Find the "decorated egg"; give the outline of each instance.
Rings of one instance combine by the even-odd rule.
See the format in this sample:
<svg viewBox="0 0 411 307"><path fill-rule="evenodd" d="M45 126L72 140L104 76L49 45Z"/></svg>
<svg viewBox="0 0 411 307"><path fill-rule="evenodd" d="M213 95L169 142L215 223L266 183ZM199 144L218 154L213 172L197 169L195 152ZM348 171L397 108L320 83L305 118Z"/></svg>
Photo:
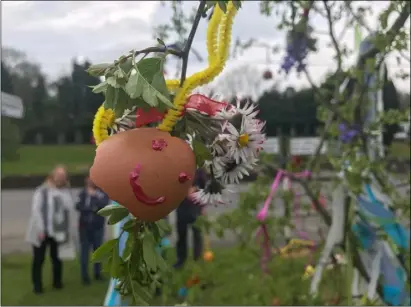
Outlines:
<svg viewBox="0 0 411 307"><path fill-rule="evenodd" d="M155 128L137 128L113 135L99 145L97 149L93 165L90 170L91 180L108 195L110 199L117 202L128 209L133 215L143 221L152 222L162 219L177 207L187 195L192 183L196 168L195 156L191 148L184 140L172 136L167 132L163 132Z"/></svg>

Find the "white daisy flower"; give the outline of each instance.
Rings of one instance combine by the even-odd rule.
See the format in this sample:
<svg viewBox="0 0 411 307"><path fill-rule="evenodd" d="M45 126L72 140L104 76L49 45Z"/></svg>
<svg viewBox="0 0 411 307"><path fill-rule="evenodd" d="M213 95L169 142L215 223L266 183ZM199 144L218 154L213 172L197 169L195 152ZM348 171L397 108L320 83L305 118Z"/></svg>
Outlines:
<svg viewBox="0 0 411 307"><path fill-rule="evenodd" d="M216 170L215 173L216 178L219 178L223 184L239 184L240 180L241 180L246 176L250 175L249 171L253 170L258 161L256 158L249 159L248 161L244 160L240 163L236 163L235 160L230 160L227 159L225 162L225 167Z"/></svg>
<svg viewBox="0 0 411 307"><path fill-rule="evenodd" d="M205 165L204 166L205 168L209 168L212 167L214 173L221 173L225 167L226 166L223 157L215 157L210 161L205 161Z"/></svg>
<svg viewBox="0 0 411 307"><path fill-rule="evenodd" d="M136 128L135 123L135 117L134 120L132 116L124 116L124 117L116 119L114 122L112 127L111 128L111 134L114 134Z"/></svg>
<svg viewBox="0 0 411 307"><path fill-rule="evenodd" d="M232 119L235 115L239 114L238 110L237 109L234 105L230 104L229 104L222 110L216 114L215 118L217 119L224 120L228 120Z"/></svg>
<svg viewBox="0 0 411 307"><path fill-rule="evenodd" d="M258 152L261 146L265 139L265 135L261 133L260 126L256 124L255 120L249 120L243 115L240 131L235 128L234 125L228 122L225 124L224 129L229 133L225 133L220 136L228 141L229 155L234 158L236 163L238 164L242 161L247 161L248 159L257 157Z"/></svg>
<svg viewBox="0 0 411 307"><path fill-rule="evenodd" d="M191 200L197 204L203 206L215 205L224 204L222 192L212 193L214 192L209 192L204 189L201 189L196 192L192 194L189 196Z"/></svg>
<svg viewBox="0 0 411 307"><path fill-rule="evenodd" d="M189 195L189 198L197 204L201 206L215 205L224 204L225 202L223 198L223 190L226 188L219 182L214 178L208 181L204 189L201 189Z"/></svg>
<svg viewBox="0 0 411 307"><path fill-rule="evenodd" d="M253 119L258 115L259 111L257 108L257 104L247 101L242 107L241 105L242 101L239 99L237 99L236 106L236 110L238 114L244 115L251 119L252 117Z"/></svg>
<svg viewBox="0 0 411 307"><path fill-rule="evenodd" d="M212 155L215 157L220 157L225 156L229 149L228 146L228 139L221 134L219 134L215 139L210 146L210 150Z"/></svg>

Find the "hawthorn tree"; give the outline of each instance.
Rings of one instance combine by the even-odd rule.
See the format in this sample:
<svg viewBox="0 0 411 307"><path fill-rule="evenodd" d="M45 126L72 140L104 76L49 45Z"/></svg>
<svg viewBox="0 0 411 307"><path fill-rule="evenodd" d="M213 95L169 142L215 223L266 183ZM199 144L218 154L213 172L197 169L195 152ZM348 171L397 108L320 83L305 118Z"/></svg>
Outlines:
<svg viewBox="0 0 411 307"><path fill-rule="evenodd" d="M409 212L410 202L397 193L395 186L387 175L383 157L381 133L385 125L393 125L406 118L403 113L393 110L381 111L370 118L366 116L377 100L373 95L385 85L378 73L383 66L386 54L397 52L400 56L408 50L409 31L406 24L410 14L410 3L406 1L392 1L380 15L377 29L369 29L364 16L369 9L364 7L354 9L351 1L260 1L261 12L266 15L275 14L278 18L278 27L287 32L287 51L280 68L287 73L294 69L306 77L319 104L318 109L318 119L324 123L321 140L314 154L302 168L310 172L310 176L302 177L280 169L279 165L270 165L277 173L285 171L289 180L299 184L312 203L318 215L328 227L335 221L321 203L319 196L319 186L315 179L320 160L322 147L326 141L338 139L340 145L339 156L329 154L327 158L341 176L335 178L335 185L344 186L343 205L345 210L344 233L340 248L345 254L348 262L346 277L347 285L344 295L346 304L354 304L351 290L354 268L358 271L362 278L369 282L371 277L360 257L363 251L359 245L354 231L356 210L355 199L362 195L363 187L373 180L379 185L391 204L390 213L399 209ZM141 107L146 103L161 110L168 107L173 96L177 108L184 97L180 93L189 88L184 82L196 79L198 85L215 72L210 70L189 78L186 77L189 54L200 20L212 16L217 6L225 12L229 1L200 1L192 19L184 16L183 1L172 1L172 6L174 14L171 25L161 27L162 35L157 45L122 56L112 64L101 64L90 67L89 72L94 75L107 77L105 81L94 88L95 93L105 92L106 98L105 107L122 112L131 105ZM123 225L123 232L128 232L131 239L126 247L127 256L119 255L117 238L108 242L96 252L94 258L98 260L110 254L108 262L112 276L120 279L119 291L126 296L131 296L134 303L147 301L151 296L144 290L158 284L158 275L152 276L154 270L166 271L164 264L152 251L160 239L160 225L155 223L148 225L139 223L136 219ZM224 230L234 232L244 248L253 248L249 243L262 225L255 217L258 205L267 195L267 178L261 178L243 199L236 210L221 215L216 222L201 220L206 229L215 228L223 235ZM306 58L310 52L317 52L317 36L309 17L314 12L326 20L329 43L333 48L336 70L327 86L319 87L313 81ZM372 34L364 43L365 49L360 51L356 64L350 69L346 68L350 49L340 42L347 28L355 26L367 30ZM173 55L181 58L181 72L179 80L167 80L166 84L161 78L163 61L151 58L138 62L134 59L141 54L145 56L153 52L158 54ZM109 217L109 223L114 224L129 215L126 208L113 206L100 212ZM265 222L271 232L282 232L287 225L292 226L291 216L283 219L270 218ZM181 47L171 48L164 42L171 31L175 31L184 42ZM383 280L378 280L376 290L380 297L384 298ZM397 247L398 258L408 258L410 252ZM201 152L193 145L196 156L204 159L207 150L203 146ZM346 25L340 33L336 33L334 26L337 20ZM291 203L294 195L284 192L284 203ZM232 1L237 10L248 2ZM139 247L140 253L137 257L128 246ZM312 303L307 293L305 301L300 297L298 303ZM405 274L409 274L408 264L403 261ZM137 76L130 73L133 64L137 72ZM147 232L145 227L151 229L155 236ZM214 69L221 72L223 64ZM169 94L173 88L175 96ZM370 82L370 76L377 78ZM257 254L254 261L260 261Z"/></svg>

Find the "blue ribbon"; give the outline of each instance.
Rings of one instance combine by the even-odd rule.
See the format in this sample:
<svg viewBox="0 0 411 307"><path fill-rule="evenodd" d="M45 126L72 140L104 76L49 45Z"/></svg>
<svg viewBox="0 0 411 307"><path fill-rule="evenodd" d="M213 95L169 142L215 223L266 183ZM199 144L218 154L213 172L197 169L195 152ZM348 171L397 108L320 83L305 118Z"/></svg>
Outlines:
<svg viewBox="0 0 411 307"><path fill-rule="evenodd" d="M122 299L120 293L114 288L117 283L117 279L112 278L110 281L108 290L107 291L104 303L104 306L128 306L127 302ZM123 232L119 240L119 254L122 255L125 248L128 236L128 232ZM114 226L114 237L119 237L121 233L121 230L125 222L129 221L129 217L127 217L121 221ZM113 204L117 204L114 201Z"/></svg>
<svg viewBox="0 0 411 307"><path fill-rule="evenodd" d="M375 196L369 184L364 186L368 199L363 196L357 196L359 209L363 214L359 216L363 218L353 225L352 229L360 241L362 247L366 250L370 248L378 240L377 233L377 227L372 227L367 217L368 215L371 219L375 217L374 222L377 226L382 228L393 241L397 245L404 248L408 248L409 244L409 234L402 225L396 221L394 213L383 205ZM409 294L405 288L405 273L404 268L395 265L384 250L381 262L381 274L383 278L383 298L384 302L396 306L409 304Z"/></svg>

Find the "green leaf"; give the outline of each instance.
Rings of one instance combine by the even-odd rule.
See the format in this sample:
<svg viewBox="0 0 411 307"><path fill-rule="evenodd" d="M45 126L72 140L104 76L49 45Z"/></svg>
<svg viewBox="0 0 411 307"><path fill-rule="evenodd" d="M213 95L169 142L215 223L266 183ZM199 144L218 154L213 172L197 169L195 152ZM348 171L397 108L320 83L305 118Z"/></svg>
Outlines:
<svg viewBox="0 0 411 307"><path fill-rule="evenodd" d="M158 106L158 101L156 97L156 93L154 92L152 87L147 83L145 84L144 85L143 92L142 96L143 100L151 106L154 107Z"/></svg>
<svg viewBox="0 0 411 307"><path fill-rule="evenodd" d="M115 88L109 85L108 85L105 98L104 106L106 109L109 108L114 109L116 105L117 101L117 93L116 93L118 89Z"/></svg>
<svg viewBox="0 0 411 307"><path fill-rule="evenodd" d="M199 140L194 139L192 143L194 153L196 157L196 162L199 167L202 166L203 166L204 162L212 159L212 155L210 151L203 142L197 141Z"/></svg>
<svg viewBox="0 0 411 307"><path fill-rule="evenodd" d="M126 212L128 215L128 209L120 205L118 205L110 204L112 205L108 205L98 211L98 214L102 216L108 217L109 216L115 212Z"/></svg>
<svg viewBox="0 0 411 307"><path fill-rule="evenodd" d="M136 219L134 218L130 218L129 220L124 223L122 228L123 230L128 232L129 231L133 230L135 225L136 225Z"/></svg>
<svg viewBox="0 0 411 307"><path fill-rule="evenodd" d="M97 85L92 87L92 92L98 94L96 93L101 93L106 91L108 86L107 82L105 81Z"/></svg>
<svg viewBox="0 0 411 307"><path fill-rule="evenodd" d="M122 262L121 258L119 254L119 241L117 238L117 241L114 247L115 247L112 251L112 256L113 258L111 266L110 273L113 278L117 278L120 277Z"/></svg>
<svg viewBox="0 0 411 307"><path fill-rule="evenodd" d="M157 263L158 267L161 272L164 272L169 270L169 268L163 257L159 254L157 254Z"/></svg>
<svg viewBox="0 0 411 307"><path fill-rule="evenodd" d="M104 272L105 272L109 274L111 269L112 261L112 255L110 255L105 263L104 261L103 264L103 268Z"/></svg>
<svg viewBox="0 0 411 307"><path fill-rule="evenodd" d="M162 236L159 228L157 224L155 223L154 222L151 226L151 231L153 235L155 241L161 241Z"/></svg>
<svg viewBox="0 0 411 307"><path fill-rule="evenodd" d="M112 67L112 64L104 63L101 64L91 65L87 70L88 73L93 76L104 76L105 74L106 69Z"/></svg>
<svg viewBox="0 0 411 307"><path fill-rule="evenodd" d="M125 90L128 95L133 99L138 98L142 95L144 87L144 82L139 80L143 77L138 73L134 73L136 74L131 75L126 85L125 86Z"/></svg>
<svg viewBox="0 0 411 307"><path fill-rule="evenodd" d="M153 87L154 87L160 92L158 93L157 94L157 98L165 105L170 109L174 109L174 106L170 100L170 96L163 73L162 72L158 72L158 73L154 75L152 82Z"/></svg>
<svg viewBox="0 0 411 307"><path fill-rule="evenodd" d="M123 89L118 89L118 95L117 102L115 110L115 113L116 117L120 117L123 116L125 109L127 109L129 106L130 98L127 94Z"/></svg>
<svg viewBox="0 0 411 307"><path fill-rule="evenodd" d="M164 220L159 220L161 221L157 221L156 224L160 230L160 232L163 234L161 235L167 234L171 232L171 226Z"/></svg>
<svg viewBox="0 0 411 307"><path fill-rule="evenodd" d="M118 69L114 72L114 76L118 79L124 79L126 78L126 74L125 73L119 66Z"/></svg>
<svg viewBox="0 0 411 307"><path fill-rule="evenodd" d="M163 46L165 47L167 45L165 45L164 41L159 38L157 38L157 42Z"/></svg>
<svg viewBox="0 0 411 307"><path fill-rule="evenodd" d="M163 105L167 106L169 108L174 108L169 98L169 94L163 74L163 70L164 58L156 57L145 59L138 62L135 67L136 73L130 77L125 87L126 93L133 99L140 98L151 107L157 107L161 110ZM163 104L159 106L159 101Z"/></svg>
<svg viewBox="0 0 411 307"><path fill-rule="evenodd" d="M225 13L226 13L227 9L227 5L225 1L218 1L218 4L221 10Z"/></svg>
<svg viewBox="0 0 411 307"><path fill-rule="evenodd" d="M166 82L164 76L161 72L157 72L153 77L151 85L155 88L168 99L170 98L169 92L167 88Z"/></svg>
<svg viewBox="0 0 411 307"><path fill-rule="evenodd" d="M139 298L140 302L146 305L150 305L146 302L151 300L152 296L147 290L136 281L134 280L131 281L133 293L135 293Z"/></svg>
<svg viewBox="0 0 411 307"><path fill-rule="evenodd" d="M241 8L241 1L235 0L233 2L234 7L238 10Z"/></svg>
<svg viewBox="0 0 411 307"><path fill-rule="evenodd" d="M106 78L106 82L110 85L115 88L120 88L121 86L121 85L118 81L116 75L116 74L118 71L117 69L114 73L114 75Z"/></svg>
<svg viewBox="0 0 411 307"><path fill-rule="evenodd" d="M113 239L106 242L94 251L92 255L92 262L97 262L105 258L108 254L112 253L112 252L115 247L117 243L118 239Z"/></svg>
<svg viewBox="0 0 411 307"><path fill-rule="evenodd" d="M129 74L131 70L133 67L133 61L131 57L130 58L126 58L128 59L126 60L119 65L123 71L127 74Z"/></svg>
<svg viewBox="0 0 411 307"><path fill-rule="evenodd" d="M134 242L135 238L133 236L129 235L127 238L127 239L124 250L123 251L122 258L126 261L128 261L128 259L126 258L130 257L134 247Z"/></svg>
<svg viewBox="0 0 411 307"><path fill-rule="evenodd" d="M155 75L159 72L162 74L163 72L163 68L164 58L162 57L154 57L150 58L146 58L141 60L136 64L136 68L138 71L144 78L147 82L151 84Z"/></svg>
<svg viewBox="0 0 411 307"><path fill-rule="evenodd" d="M156 262L157 257L156 253L156 249L155 249L157 245L152 234L152 233L147 231L145 234L143 241L143 247L142 245L143 251L143 257L144 261L149 269L154 270L156 270L157 266L157 260Z"/></svg>
<svg viewBox="0 0 411 307"><path fill-rule="evenodd" d="M127 209L125 210L117 210L113 211L108 220L108 224L111 225L113 225L119 222L128 216L129 214L128 210Z"/></svg>

